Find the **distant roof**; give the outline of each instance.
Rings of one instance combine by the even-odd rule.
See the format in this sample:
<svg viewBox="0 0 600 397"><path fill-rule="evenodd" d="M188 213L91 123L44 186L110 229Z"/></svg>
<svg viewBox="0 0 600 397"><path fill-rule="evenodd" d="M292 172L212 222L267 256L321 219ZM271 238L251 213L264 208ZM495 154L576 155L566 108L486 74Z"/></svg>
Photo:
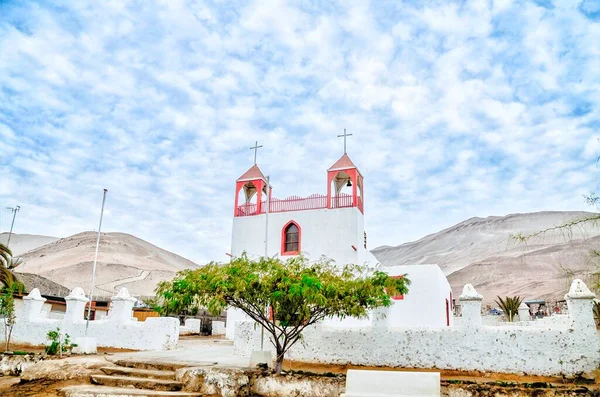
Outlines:
<svg viewBox="0 0 600 397"><path fill-rule="evenodd" d="M328 170L329 171L341 169L344 169L357 168L355 165L346 153L342 156L342 157L333 164Z"/></svg>
<svg viewBox="0 0 600 397"><path fill-rule="evenodd" d="M254 164L252 167L241 176L237 179L237 181L241 181L252 180L261 179L265 180L266 179L257 164Z"/></svg>
<svg viewBox="0 0 600 397"><path fill-rule="evenodd" d="M28 293L35 288L39 289L41 295L57 297L63 298L69 295L70 291L68 288L39 275L30 273L14 273L17 279L24 284L26 293Z"/></svg>
<svg viewBox="0 0 600 397"><path fill-rule="evenodd" d="M546 301L544 300L528 300L523 302L527 305L536 304L541 304L545 305L546 303Z"/></svg>

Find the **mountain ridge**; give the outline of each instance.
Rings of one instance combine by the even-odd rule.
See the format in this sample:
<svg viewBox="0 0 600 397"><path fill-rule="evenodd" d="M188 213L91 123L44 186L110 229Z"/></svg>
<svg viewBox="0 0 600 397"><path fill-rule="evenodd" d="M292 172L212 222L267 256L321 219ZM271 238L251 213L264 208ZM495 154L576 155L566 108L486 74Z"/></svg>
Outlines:
<svg viewBox="0 0 600 397"><path fill-rule="evenodd" d="M591 212L575 211L543 211L531 213L515 213L504 216L474 217L417 240L395 246L383 246L371 250L383 266L437 264L448 278L455 296L459 296L465 283L470 283L483 295L486 302L490 302L497 295L524 294L528 298L562 299L567 287L568 279L579 276L589 283L592 270L588 259L590 247L600 245L600 228L577 228L565 234L563 229L553 229L574 219L579 219L595 215ZM510 237L520 233L526 236L545 230L545 232L522 243Z"/></svg>
<svg viewBox="0 0 600 397"><path fill-rule="evenodd" d="M174 253L161 248L130 234L118 232L101 233L96 276L96 288L99 294L107 297L116 294L121 287L127 287L132 295L143 296L152 296L158 282L172 279L178 271L198 267L195 263ZM97 233L86 231L62 238L34 248L20 256L24 263L14 270L21 272L38 274L71 289L78 286L86 288L90 284Z"/></svg>

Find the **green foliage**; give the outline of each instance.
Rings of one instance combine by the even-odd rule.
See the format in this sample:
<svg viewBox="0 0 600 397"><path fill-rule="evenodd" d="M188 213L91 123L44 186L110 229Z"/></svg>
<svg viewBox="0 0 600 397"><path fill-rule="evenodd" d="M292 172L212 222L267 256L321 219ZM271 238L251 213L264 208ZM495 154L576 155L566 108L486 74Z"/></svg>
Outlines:
<svg viewBox="0 0 600 397"><path fill-rule="evenodd" d="M47 333L47 339L51 343L45 347L45 352L49 355L54 355L58 354L62 357L62 353L71 351L78 344L71 343L69 334L62 334L59 327L56 330L52 330Z"/></svg>
<svg viewBox="0 0 600 397"><path fill-rule="evenodd" d="M594 316L597 326L600 326L600 301L594 301L593 312Z"/></svg>
<svg viewBox="0 0 600 397"><path fill-rule="evenodd" d="M10 346L10 340L12 335L12 331L16 322L15 306L14 301L14 294L20 291L21 287L21 283L12 283L11 285L0 287L0 314L3 318L3 323L5 339L5 351L8 351Z"/></svg>
<svg viewBox="0 0 600 397"><path fill-rule="evenodd" d="M11 250L6 246L0 242L0 287L4 286L11 288L17 288L23 291L24 287L23 284L18 281L15 276L11 269L21 264L22 264L22 260L13 258Z"/></svg>
<svg viewBox="0 0 600 397"><path fill-rule="evenodd" d="M270 335L277 352L277 372L280 372L285 352L298 341L304 328L329 317L353 317L364 318L372 308L391 305L391 296L407 293L410 282L406 277L393 278L382 272L353 265L338 267L326 259L311 263L301 255L284 261L277 258L264 258L254 261L243 255L226 264L211 263L199 269L180 271L174 280L160 283L156 291L161 313L174 313L202 306L215 316L230 306L240 309L262 326Z"/></svg>
<svg viewBox="0 0 600 397"><path fill-rule="evenodd" d="M497 296L497 300L495 300L496 304L499 306L506 316L509 322L513 322L515 317L518 313L518 309L524 299L518 296L511 297L507 297L503 300L500 296Z"/></svg>

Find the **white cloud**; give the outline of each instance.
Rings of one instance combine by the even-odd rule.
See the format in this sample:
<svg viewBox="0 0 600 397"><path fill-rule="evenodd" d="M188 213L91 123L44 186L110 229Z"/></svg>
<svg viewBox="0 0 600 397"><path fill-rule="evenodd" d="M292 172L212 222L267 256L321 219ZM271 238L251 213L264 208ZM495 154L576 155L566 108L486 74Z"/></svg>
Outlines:
<svg viewBox="0 0 600 397"><path fill-rule="evenodd" d="M95 228L102 187L108 187L106 229L131 233L197 261L223 258L229 248L234 180L251 165L250 145L257 139L265 146L259 153L259 165L271 178L278 197L325 192L325 170L341 155L341 142L335 136L346 127L351 134L348 151L366 177L366 212L370 246L402 243L471 217L547 209L582 209L581 194L597 188L595 163L600 102L597 59L600 53L597 43L600 26L566 1L551 12L533 4L522 5L507 1L432 4L326 3L275 1L236 5L184 0L158 3L116 2L73 3L67 7L10 1L2 5L6 13L0 21L0 171L4 178L0 201L22 205L17 231L62 236Z"/></svg>

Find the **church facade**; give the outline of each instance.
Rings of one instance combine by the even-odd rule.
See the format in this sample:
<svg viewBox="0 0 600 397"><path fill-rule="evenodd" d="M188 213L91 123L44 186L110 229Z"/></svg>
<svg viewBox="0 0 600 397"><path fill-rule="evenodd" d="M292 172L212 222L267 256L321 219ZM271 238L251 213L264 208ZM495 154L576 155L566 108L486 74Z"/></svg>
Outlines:
<svg viewBox="0 0 600 397"><path fill-rule="evenodd" d="M367 241L364 226L364 177L345 152L327 171L327 193L301 197L294 196L283 199L276 198L268 180L256 163L236 180L231 251L233 258L246 253L251 259L264 256L286 258L301 254L312 260L317 260L323 256L334 261L338 265L354 264L372 266L378 265L378 261L367 248ZM417 266L381 268L392 276L406 275L412 282L408 295L393 297L394 305L378 313L386 315L375 318L372 313L369 319L326 320L324 324L331 327L364 327L376 323L394 327L442 327L452 325L452 296L449 283L437 265ZM250 320L242 311L232 308L227 311L226 338L235 339L235 322Z"/></svg>
<svg viewBox="0 0 600 397"><path fill-rule="evenodd" d="M245 252L250 256L278 256L284 259L301 253L313 260L325 256L340 265L351 264L366 264L375 265L377 261L367 248L364 226L364 180L362 175L346 153L327 170L327 194L316 194L306 197L293 196L285 199L279 199L275 197L267 179L256 164L253 166L236 181L236 188L231 251L232 256L238 256Z"/></svg>

